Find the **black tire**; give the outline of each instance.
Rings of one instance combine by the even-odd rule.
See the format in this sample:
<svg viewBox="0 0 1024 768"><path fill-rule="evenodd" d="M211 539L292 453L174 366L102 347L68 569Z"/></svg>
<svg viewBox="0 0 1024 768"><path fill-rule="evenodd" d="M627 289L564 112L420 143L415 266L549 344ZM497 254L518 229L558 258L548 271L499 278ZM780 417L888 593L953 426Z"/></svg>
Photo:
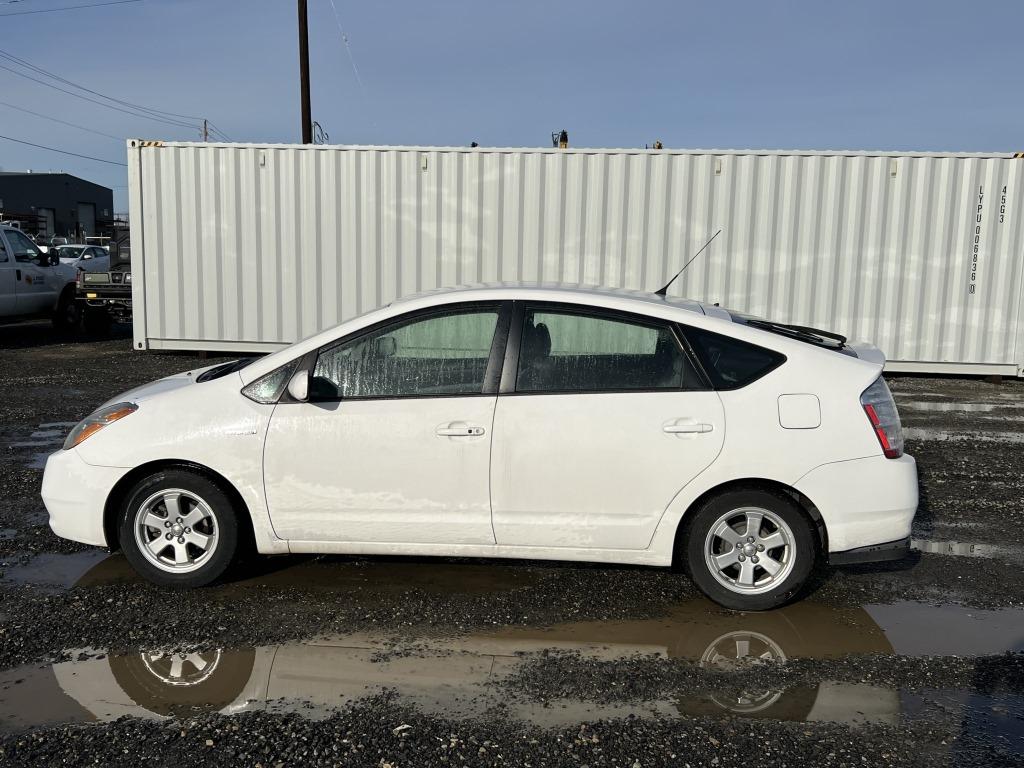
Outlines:
<svg viewBox="0 0 1024 768"><path fill-rule="evenodd" d="M781 606L795 598L805 586L819 556L818 538L809 517L790 497L778 492L759 489L742 489L726 492L709 500L695 512L687 530L685 545L685 558L688 572L695 583L707 597L726 608L744 611L763 611ZM788 527L791 534L790 548L783 559L786 564L774 585L772 577L759 565L754 567L757 578L753 587L744 587L737 583L727 586L730 574L723 572L721 579L708 563L705 552L710 532L723 517L743 508L761 509L778 518ZM781 550L771 550L767 553L756 552L755 557L761 558ZM740 565L731 566L738 582ZM770 518L764 530L768 531L771 526ZM720 547L725 541L718 541Z"/></svg>
<svg viewBox="0 0 1024 768"><path fill-rule="evenodd" d="M58 331L64 333L71 332L77 328L81 321L81 317L75 295L75 288L72 284L65 287L60 296L52 320L53 326Z"/></svg>
<svg viewBox="0 0 1024 768"><path fill-rule="evenodd" d="M166 469L140 480L126 495L119 514L118 529L120 546L127 560L146 579L161 586L188 588L205 586L214 582L222 576L235 560L238 549L239 532L238 513L227 494L216 484L204 475L185 469ZM216 539L208 554L196 557L184 567L194 568L184 572L176 572L169 563L160 568L144 554L136 535L136 516L143 505L159 493L173 490L182 491L193 500L198 499L210 516L202 522L207 527L201 533L216 532ZM165 505L161 511L159 500L156 508L157 514L171 512ZM173 538L166 546L176 549ZM189 509L187 502L182 502L184 508ZM189 550L194 553L195 549L189 545Z"/></svg>
<svg viewBox="0 0 1024 768"><path fill-rule="evenodd" d="M106 309L86 308L83 314L84 327L87 333L99 336L104 336L109 334L112 322L112 320Z"/></svg>

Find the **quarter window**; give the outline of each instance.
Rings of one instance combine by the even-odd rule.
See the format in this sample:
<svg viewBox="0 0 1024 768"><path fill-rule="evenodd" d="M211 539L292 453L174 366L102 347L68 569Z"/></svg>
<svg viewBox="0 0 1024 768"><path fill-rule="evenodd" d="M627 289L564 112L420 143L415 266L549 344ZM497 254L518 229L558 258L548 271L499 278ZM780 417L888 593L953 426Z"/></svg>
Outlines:
<svg viewBox="0 0 1024 768"><path fill-rule="evenodd" d="M323 401L344 398L420 397L482 394L490 353L498 318L498 309L489 309L445 313L385 327L323 350L318 357L311 384L310 399Z"/></svg>
<svg viewBox="0 0 1024 768"><path fill-rule="evenodd" d="M737 389L751 383L765 375L785 361L784 355L741 340L707 331L688 327L684 333L716 389L723 390Z"/></svg>
<svg viewBox="0 0 1024 768"><path fill-rule="evenodd" d="M565 311L540 309L526 311L522 332L516 390L522 392L594 392L607 391L704 389L702 382L669 327L628 321L618 318Z"/></svg>

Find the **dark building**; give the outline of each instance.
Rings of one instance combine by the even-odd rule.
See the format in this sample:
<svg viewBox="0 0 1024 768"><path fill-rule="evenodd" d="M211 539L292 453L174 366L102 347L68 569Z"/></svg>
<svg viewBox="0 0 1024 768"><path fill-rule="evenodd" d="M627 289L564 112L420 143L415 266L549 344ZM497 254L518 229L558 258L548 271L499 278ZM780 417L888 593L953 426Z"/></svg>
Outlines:
<svg viewBox="0 0 1024 768"><path fill-rule="evenodd" d="M75 239L105 233L113 218L113 193L110 189L66 173L0 172L0 219L20 221L24 231L31 234L64 236Z"/></svg>

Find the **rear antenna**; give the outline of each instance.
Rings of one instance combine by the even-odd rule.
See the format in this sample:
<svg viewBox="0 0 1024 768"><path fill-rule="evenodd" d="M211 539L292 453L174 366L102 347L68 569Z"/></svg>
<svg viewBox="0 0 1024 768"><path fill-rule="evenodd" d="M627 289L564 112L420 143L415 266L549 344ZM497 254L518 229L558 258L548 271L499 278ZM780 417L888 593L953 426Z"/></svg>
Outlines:
<svg viewBox="0 0 1024 768"><path fill-rule="evenodd" d="M694 255L668 282L665 286L654 293L663 298L667 296L667 291L671 285L685 270L711 243L721 232L721 227Z"/></svg>

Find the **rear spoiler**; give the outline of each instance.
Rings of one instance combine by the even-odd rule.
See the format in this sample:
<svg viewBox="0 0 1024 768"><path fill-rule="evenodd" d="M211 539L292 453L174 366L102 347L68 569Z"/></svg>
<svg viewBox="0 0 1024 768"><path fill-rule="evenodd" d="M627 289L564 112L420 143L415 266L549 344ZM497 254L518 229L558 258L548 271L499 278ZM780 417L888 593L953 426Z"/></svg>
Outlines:
<svg viewBox="0 0 1024 768"><path fill-rule="evenodd" d="M859 359L882 366L884 366L886 359L884 352L877 347L867 342L861 341L847 344L847 348L854 352Z"/></svg>

